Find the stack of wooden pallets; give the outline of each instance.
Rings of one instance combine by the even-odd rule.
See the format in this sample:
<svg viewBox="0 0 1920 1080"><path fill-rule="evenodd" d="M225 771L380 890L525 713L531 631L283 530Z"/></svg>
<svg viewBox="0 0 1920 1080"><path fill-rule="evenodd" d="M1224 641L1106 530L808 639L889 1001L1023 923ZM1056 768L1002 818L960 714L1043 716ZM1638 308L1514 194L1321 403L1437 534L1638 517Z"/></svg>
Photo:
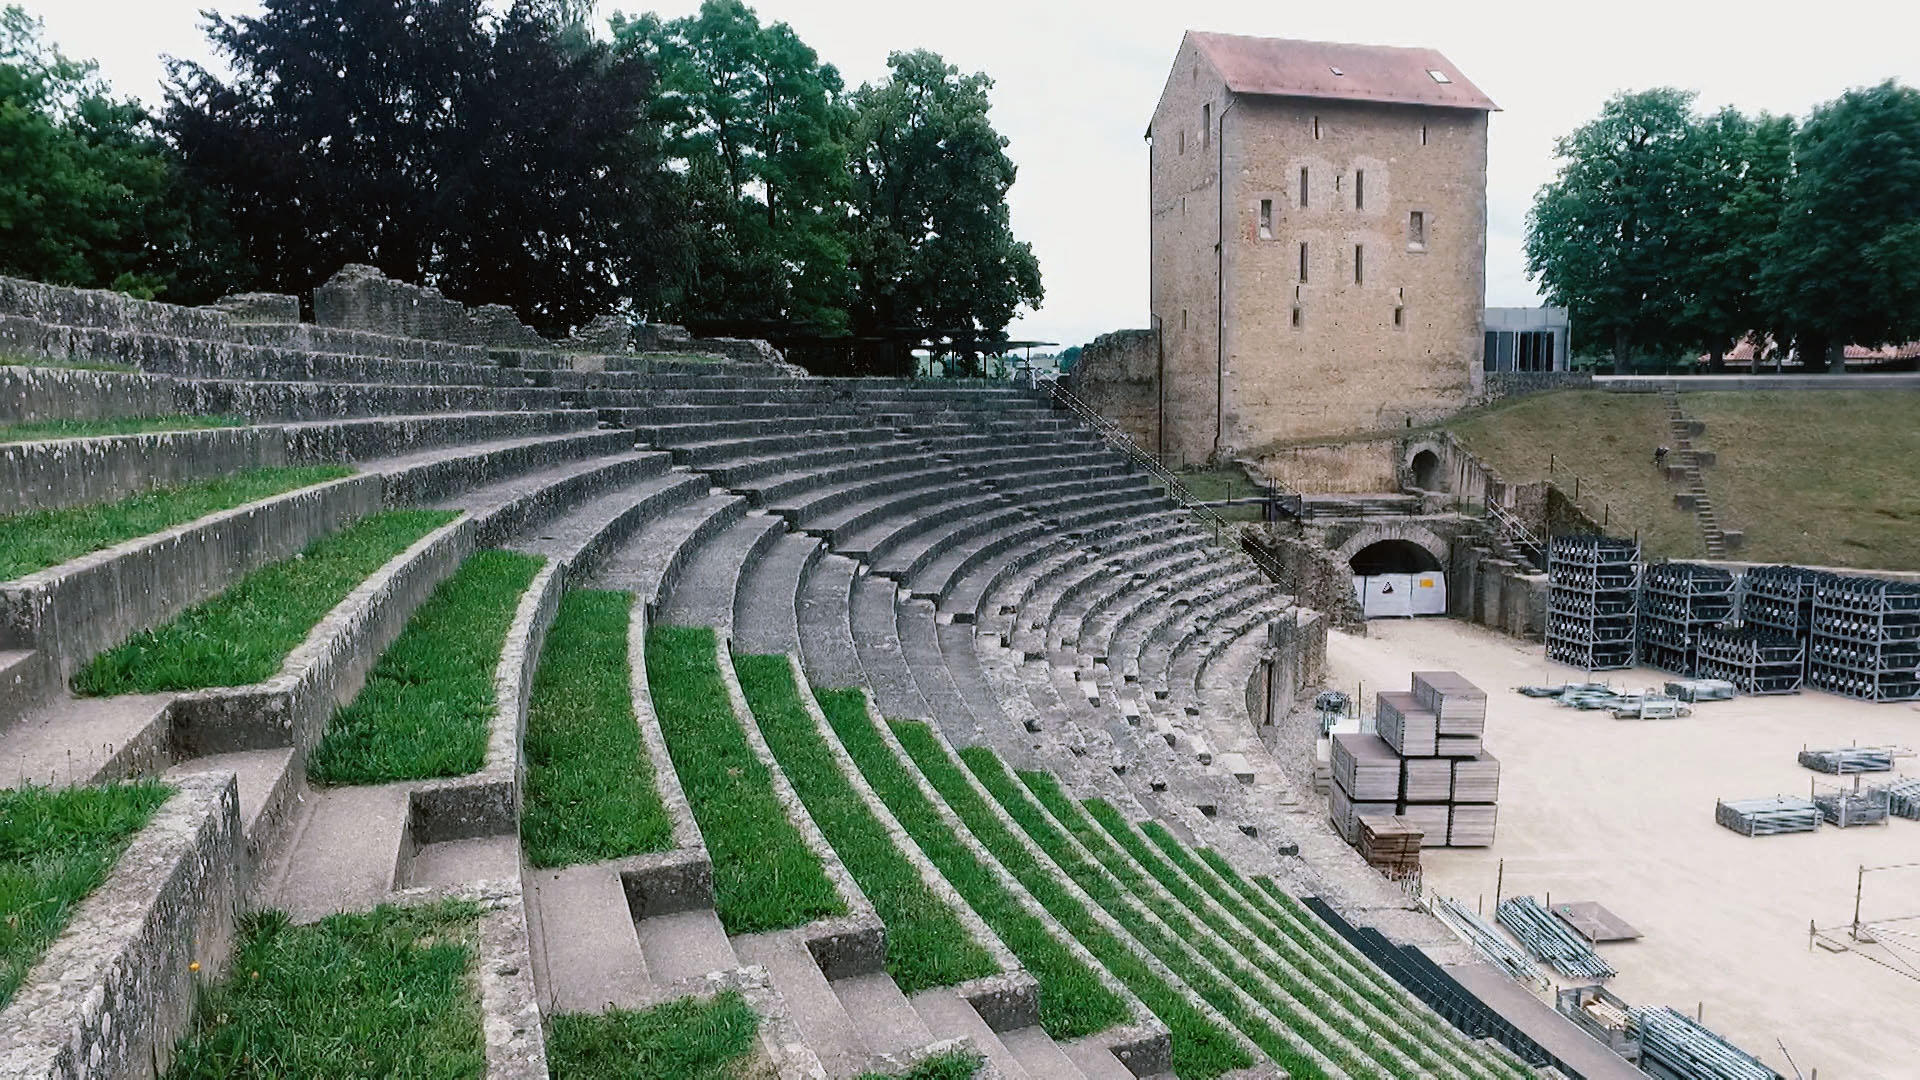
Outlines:
<svg viewBox="0 0 1920 1080"><path fill-rule="evenodd" d="M1454 671L1415 672L1411 691L1384 691L1376 697L1375 734L1342 734L1333 738L1330 816L1343 837L1358 847L1363 841L1360 817L1397 817L1420 833L1423 846L1487 847L1494 841L1500 762L1483 748L1487 695Z"/></svg>
<svg viewBox="0 0 1920 1080"><path fill-rule="evenodd" d="M1422 847L1422 829L1403 816L1366 814L1358 818L1358 848L1369 865L1393 877L1406 876L1420 870L1420 851Z"/></svg>
<svg viewBox="0 0 1920 1080"><path fill-rule="evenodd" d="M1330 790L1330 817L1340 835L1350 843L1359 843L1359 817L1363 815L1390 816L1395 813L1400 781L1400 759L1378 735L1343 732L1334 736L1330 755L1333 784Z"/></svg>

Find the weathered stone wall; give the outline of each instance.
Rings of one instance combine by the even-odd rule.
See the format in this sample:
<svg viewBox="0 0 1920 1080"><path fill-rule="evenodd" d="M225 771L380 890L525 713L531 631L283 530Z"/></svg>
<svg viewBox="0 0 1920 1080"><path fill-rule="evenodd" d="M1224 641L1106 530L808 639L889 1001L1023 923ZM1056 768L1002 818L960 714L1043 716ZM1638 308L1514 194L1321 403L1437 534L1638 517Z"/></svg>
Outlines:
<svg viewBox="0 0 1920 1080"><path fill-rule="evenodd" d="M1086 344L1067 378L1068 388L1106 419L1120 427L1143 448L1158 450L1158 395L1157 376L1158 354L1154 332L1148 328L1108 332Z"/></svg>
<svg viewBox="0 0 1920 1080"><path fill-rule="evenodd" d="M1547 582L1545 575L1495 556L1482 545L1454 544L1453 556L1448 566L1449 615L1496 629L1513 636L1537 641L1543 638L1546 618Z"/></svg>
<svg viewBox="0 0 1920 1080"><path fill-rule="evenodd" d="M1178 53L1151 130L1152 310L1163 326L1169 448L1205 455L1217 439L1228 452L1424 423L1450 415L1466 404L1479 386L1484 290L1487 117L1481 112L1344 101L1228 96L1223 81L1188 43ZM1410 236L1410 214L1423 214L1423 244ZM1356 175L1364 170L1364 198L1355 203ZM1309 173L1305 206L1300 191L1300 170ZM1301 274L1301 244L1306 244L1306 275Z"/></svg>
<svg viewBox="0 0 1920 1080"><path fill-rule="evenodd" d="M226 314L236 322L248 323L287 324L300 322L299 298L291 295L255 292L230 295L208 306L213 310Z"/></svg>
<svg viewBox="0 0 1920 1080"><path fill-rule="evenodd" d="M1556 371L1552 372L1484 372L1484 382L1479 401L1485 403L1537 393L1566 389L1590 389L1594 386L1593 375L1585 372Z"/></svg>
<svg viewBox="0 0 1920 1080"><path fill-rule="evenodd" d="M1380 493L1400 490L1397 478L1396 443L1392 440L1380 439L1295 446L1270 450L1249 459L1259 472L1302 494Z"/></svg>
<svg viewBox="0 0 1920 1080"><path fill-rule="evenodd" d="M547 343L536 332L520 323L511 310L498 304L472 308L444 297L437 289L394 280L373 266L349 263L314 291L315 322L320 326L398 334L406 337L490 346L539 347Z"/></svg>

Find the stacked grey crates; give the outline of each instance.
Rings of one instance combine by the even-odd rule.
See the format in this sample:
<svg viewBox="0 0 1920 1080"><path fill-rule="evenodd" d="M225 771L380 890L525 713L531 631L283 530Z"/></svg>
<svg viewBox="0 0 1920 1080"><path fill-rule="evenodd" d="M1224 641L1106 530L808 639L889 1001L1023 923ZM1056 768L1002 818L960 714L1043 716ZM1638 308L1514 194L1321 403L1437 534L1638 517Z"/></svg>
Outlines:
<svg viewBox="0 0 1920 1080"><path fill-rule="evenodd" d="M1335 737L1333 807L1337 825L1343 809L1353 820L1342 831L1357 836L1359 814L1396 814L1423 830L1422 847L1477 847L1493 843L1500 763L1483 748L1487 695L1454 672L1415 672L1411 692L1391 691L1378 694L1374 735L1343 735Z"/></svg>
<svg viewBox="0 0 1920 1080"><path fill-rule="evenodd" d="M1819 581L1814 590L1807 679L1812 685L1832 692L1876 702L1920 700L1920 585L1859 577L1832 577Z"/></svg>
<svg viewBox="0 0 1920 1080"><path fill-rule="evenodd" d="M1722 568L1683 562L1649 564L1642 573L1642 591L1638 611L1638 634L1641 663L1690 677L1699 674L1699 650L1704 632L1728 622L1734 615L1736 579L1732 573Z"/></svg>
<svg viewBox="0 0 1920 1080"><path fill-rule="evenodd" d="M1632 667L1635 659L1640 562L1637 542L1595 535L1568 535L1552 538L1549 551L1549 599L1545 649L1549 658L1590 671Z"/></svg>

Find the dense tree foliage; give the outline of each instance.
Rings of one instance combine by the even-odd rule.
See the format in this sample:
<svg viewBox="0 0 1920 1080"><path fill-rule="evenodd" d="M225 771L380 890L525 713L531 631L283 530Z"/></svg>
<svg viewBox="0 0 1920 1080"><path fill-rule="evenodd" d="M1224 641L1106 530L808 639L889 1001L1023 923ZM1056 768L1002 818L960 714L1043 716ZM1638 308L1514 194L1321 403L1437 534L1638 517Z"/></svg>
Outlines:
<svg viewBox="0 0 1920 1080"><path fill-rule="evenodd" d="M1920 92L1888 82L1817 107L1801 126L1788 117L1744 115L1730 108L1706 117L1694 112L1691 95L1671 88L1619 95L1607 102L1599 117L1558 141L1559 173L1537 196L1528 220L1527 263L1551 302L1568 306L1582 337L1603 342L1618 369L1639 353L1702 351L1713 361L1744 338L1794 350L1805 362L1835 365L1847 344L1875 346L1920 340Z"/></svg>
<svg viewBox="0 0 1920 1080"><path fill-rule="evenodd" d="M42 41L41 24L18 7L0 10L0 273L77 286L112 287L145 295L179 295L184 279L197 276L202 264L189 227L191 198L180 190L172 163L139 105L113 98L92 64L70 60Z"/></svg>

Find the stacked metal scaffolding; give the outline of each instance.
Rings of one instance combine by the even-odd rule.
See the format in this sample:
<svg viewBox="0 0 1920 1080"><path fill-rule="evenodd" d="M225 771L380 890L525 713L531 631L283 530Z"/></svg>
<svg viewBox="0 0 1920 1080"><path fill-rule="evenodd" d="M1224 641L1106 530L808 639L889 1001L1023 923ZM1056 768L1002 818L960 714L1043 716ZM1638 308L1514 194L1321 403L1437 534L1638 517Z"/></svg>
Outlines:
<svg viewBox="0 0 1920 1080"><path fill-rule="evenodd" d="M1670 1080L1779 1080L1779 1074L1682 1013L1666 1006L1635 1006L1629 1012L1640 1043L1642 1069L1652 1075Z"/></svg>
<svg viewBox="0 0 1920 1080"><path fill-rule="evenodd" d="M1732 573L1721 568L1691 563L1673 562L1648 565L1644 570L1638 616L1640 662L1689 677L1698 673L1696 652L1702 632L1725 623L1733 617L1737 579Z"/></svg>
<svg viewBox="0 0 1920 1080"><path fill-rule="evenodd" d="M1823 773L1844 775L1871 772L1885 772L1894 769L1895 748L1890 747L1850 747L1837 749L1803 750L1798 754L1798 762L1803 766Z"/></svg>
<svg viewBox="0 0 1920 1080"><path fill-rule="evenodd" d="M1761 836L1800 832L1817 831L1823 818L1822 809L1811 800L1778 796L1769 798L1716 802L1716 820L1718 824L1747 836Z"/></svg>
<svg viewBox="0 0 1920 1080"><path fill-rule="evenodd" d="M1808 680L1812 685L1840 694L1877 702L1920 700L1920 585L1857 577L1833 577L1818 583L1814 592Z"/></svg>
<svg viewBox="0 0 1920 1080"><path fill-rule="evenodd" d="M1802 641L1810 637L1815 589L1821 582L1835 578L1833 574L1790 565L1751 567L1742 576L1741 621L1748 627L1774 631Z"/></svg>
<svg viewBox="0 0 1920 1080"><path fill-rule="evenodd" d="M1813 800L1827 823L1844 828L1862 825L1886 824L1889 820L1890 794L1886 788L1840 788L1815 785Z"/></svg>
<svg viewBox="0 0 1920 1080"><path fill-rule="evenodd" d="M1571 535L1552 538L1548 572L1550 593L1545 647L1549 658L1591 671L1631 667L1634 662L1640 567L1638 545L1633 541L1594 535Z"/></svg>
<svg viewBox="0 0 1920 1080"><path fill-rule="evenodd" d="M1527 954L1513 945L1495 929L1457 900L1443 895L1433 894L1432 911L1451 926L1493 964L1521 982L1532 985L1547 984L1546 980Z"/></svg>
<svg viewBox="0 0 1920 1080"><path fill-rule="evenodd" d="M1497 910L1497 919L1527 950L1570 978L1604 980L1618 974L1593 949L1589 943L1577 935L1561 920L1530 896L1514 896L1501 901Z"/></svg>
<svg viewBox="0 0 1920 1080"><path fill-rule="evenodd" d="M1702 630L1697 644L1696 673L1705 677L1726 680L1745 693L1753 695L1797 693L1803 688L1806 670L1807 640L1777 629L1751 625L1743 628L1715 627Z"/></svg>
<svg viewBox="0 0 1920 1080"><path fill-rule="evenodd" d="M1886 792L1889 798L1889 812L1894 815L1906 818L1920 820L1920 778L1901 778L1883 786L1882 790Z"/></svg>

